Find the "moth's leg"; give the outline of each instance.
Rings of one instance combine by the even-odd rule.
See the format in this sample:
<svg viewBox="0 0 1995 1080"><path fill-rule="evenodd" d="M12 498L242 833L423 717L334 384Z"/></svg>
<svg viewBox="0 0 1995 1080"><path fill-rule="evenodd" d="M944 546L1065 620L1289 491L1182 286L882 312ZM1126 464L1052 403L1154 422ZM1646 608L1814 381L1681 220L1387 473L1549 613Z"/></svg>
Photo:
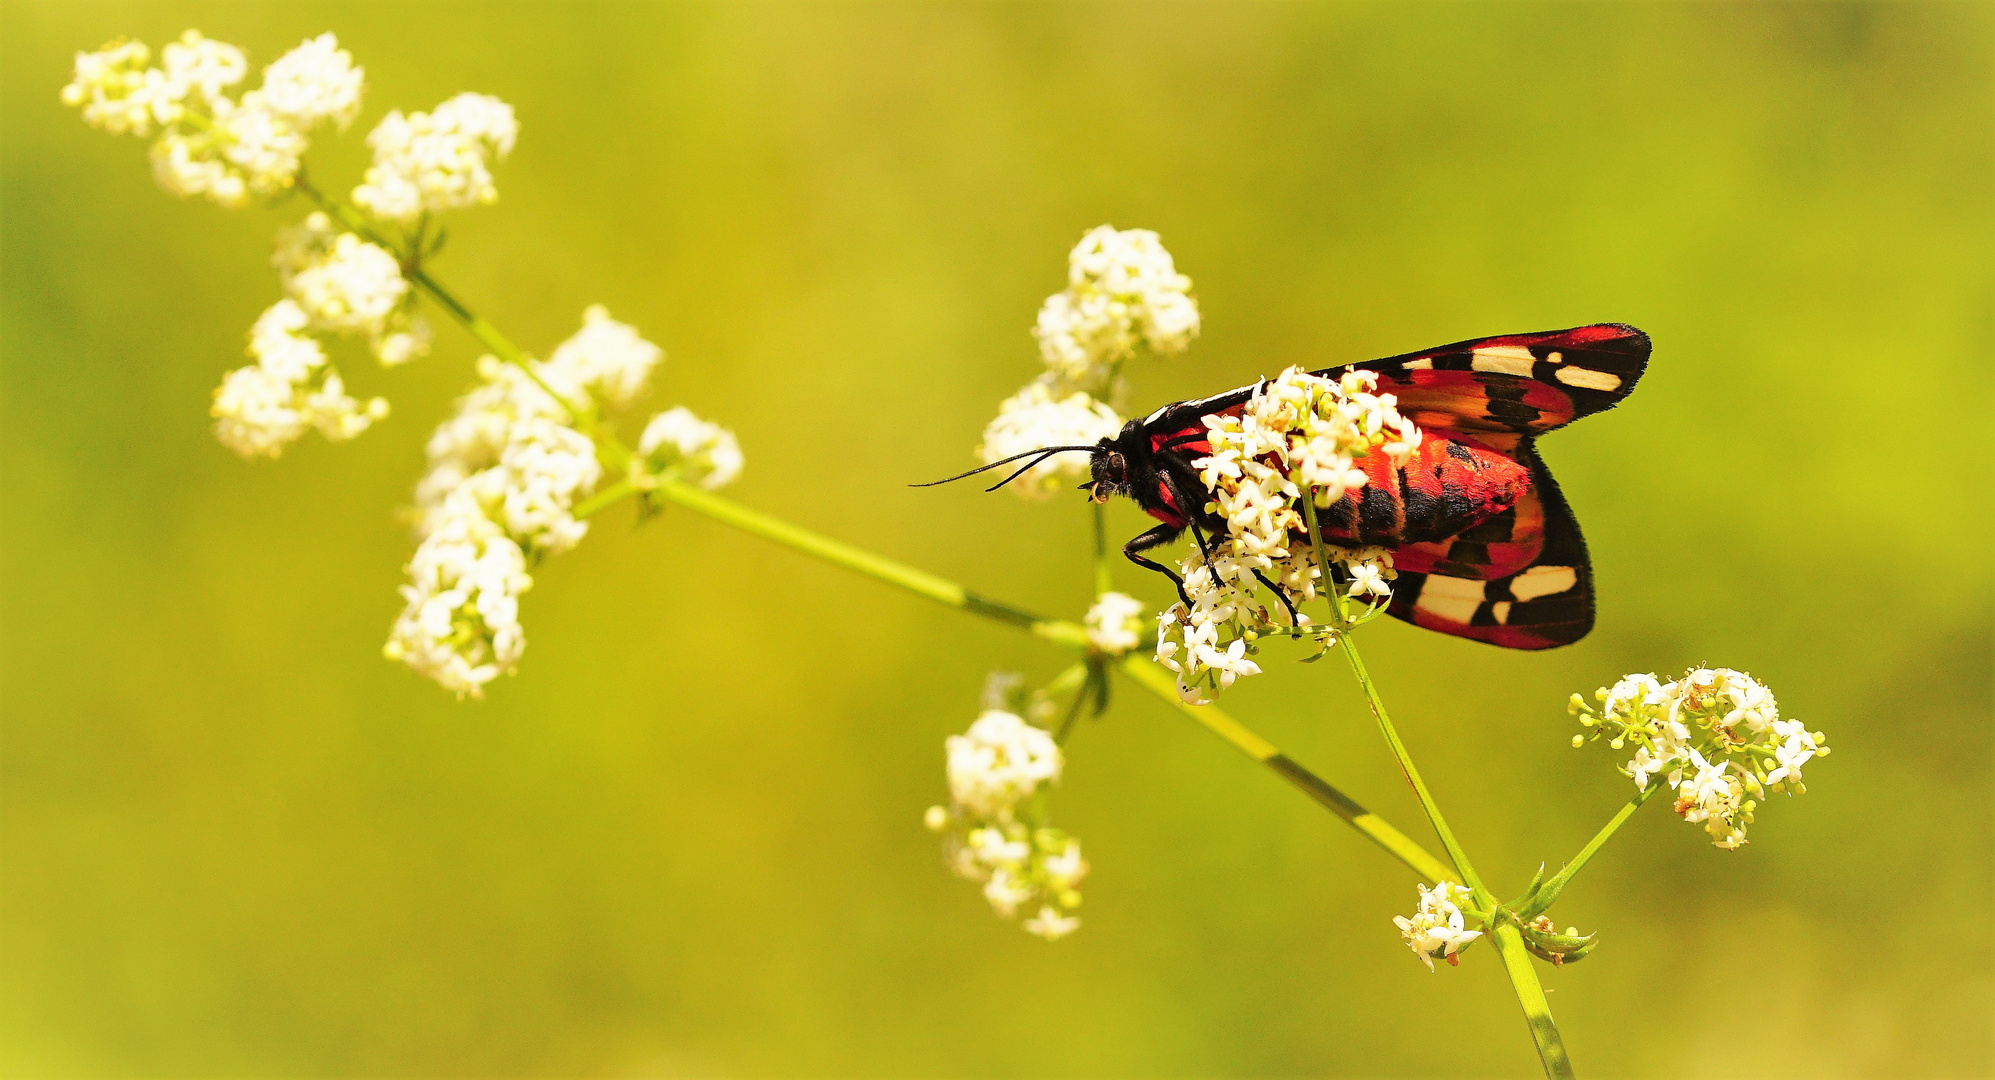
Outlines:
<svg viewBox="0 0 1995 1080"><path fill-rule="evenodd" d="M1209 565L1212 560L1212 551L1203 531L1198 523L1196 513L1187 513L1185 509L1194 505L1188 499L1182 477L1168 467L1161 473L1163 481L1170 490L1182 513L1186 513L1186 518L1202 556Z"/></svg>
<svg viewBox="0 0 1995 1080"><path fill-rule="evenodd" d="M1167 523L1161 523L1126 542L1123 548L1126 557L1135 564L1162 574L1172 580L1180 598L1189 610L1191 602L1184 588L1183 578L1163 565L1144 557L1138 553L1169 543L1181 534L1182 526L1173 526Z"/></svg>
<svg viewBox="0 0 1995 1080"><path fill-rule="evenodd" d="M1273 591L1289 614L1292 626L1300 626L1300 619L1295 605L1280 586L1263 574L1262 570L1256 569L1252 572L1257 579Z"/></svg>

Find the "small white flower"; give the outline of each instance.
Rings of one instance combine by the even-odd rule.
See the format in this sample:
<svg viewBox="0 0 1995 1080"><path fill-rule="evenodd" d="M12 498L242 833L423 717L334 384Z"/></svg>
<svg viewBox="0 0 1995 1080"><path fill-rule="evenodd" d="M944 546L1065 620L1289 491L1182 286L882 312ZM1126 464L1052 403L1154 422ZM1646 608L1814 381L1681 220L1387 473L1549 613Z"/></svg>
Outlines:
<svg viewBox="0 0 1995 1080"><path fill-rule="evenodd" d="M1119 655L1136 647L1142 641L1140 636L1144 607L1141 601L1120 592L1108 592L1100 595L1083 619L1090 643L1096 648L1108 653Z"/></svg>
<svg viewBox="0 0 1995 1080"><path fill-rule="evenodd" d="M1032 933L1049 941L1057 940L1072 932L1080 926L1080 918L1062 916L1051 905L1042 905L1037 915L1022 924L1023 928Z"/></svg>
<svg viewBox="0 0 1995 1080"><path fill-rule="evenodd" d="M743 457L734 435L723 427L700 419L684 407L676 407L653 418L646 426L639 441L639 454L647 475L669 475L707 490L716 490L737 478L743 466Z"/></svg>
<svg viewBox="0 0 1995 1080"><path fill-rule="evenodd" d="M411 581L401 589L406 603L383 652L461 696L481 697L486 683L514 667L525 645L518 617L518 596L531 586L522 550L494 523L477 513L466 513L437 524L419 546L407 569Z"/></svg>
<svg viewBox="0 0 1995 1080"><path fill-rule="evenodd" d="M645 390L650 374L663 357L662 349L641 337L634 327L611 318L604 305L592 305L584 311L582 328L558 346L545 364L558 391L587 393L604 408L619 409L628 405Z"/></svg>
<svg viewBox="0 0 1995 1080"><path fill-rule="evenodd" d="M1030 901L1037 892L1031 886L1016 879L1008 869L1001 867L995 871L985 885L984 894L996 914L1003 918L1011 918L1019 906Z"/></svg>
<svg viewBox="0 0 1995 1080"><path fill-rule="evenodd" d="M371 340L371 348L383 366L396 366L426 355L430 349L431 329L426 320L417 316L404 319L392 317L375 332Z"/></svg>
<svg viewBox="0 0 1995 1080"><path fill-rule="evenodd" d="M984 817L996 817L1028 796L1042 784L1058 780L1063 758L1051 735L1008 712L988 710L962 735L947 739L948 776L953 801Z"/></svg>
<svg viewBox="0 0 1995 1080"><path fill-rule="evenodd" d="M308 319L303 310L287 299L269 308L251 329L249 351L258 363L229 372L215 392L211 411L218 440L245 459L274 458L311 428L336 442L353 438L388 413L387 401L377 398L362 402L346 394L340 376L329 368L320 343L303 333Z"/></svg>
<svg viewBox="0 0 1995 1080"><path fill-rule="evenodd" d="M1257 387L1239 414L1204 417L1210 452L1193 461L1217 514L1226 521L1226 534L1212 538L1210 564L1203 553L1193 552L1180 564L1190 605L1162 625L1157 648L1158 662L1178 673L1181 699L1200 704L1241 677L1260 672L1249 658L1247 641L1257 634L1313 625L1293 607L1316 597L1329 579L1317 561L1317 544L1308 532L1302 501L1306 489L1315 489L1315 504L1322 508L1368 483L1356 460L1378 452L1400 462L1420 444L1419 430L1398 414L1391 395L1375 395L1376 375L1358 371L1333 381L1293 368ZM1394 571L1390 552L1378 547L1350 548L1326 544L1324 555L1346 571L1348 596L1375 604L1390 598ZM1373 441L1397 433L1390 450ZM1279 597L1264 592L1271 582L1283 592ZM1326 643L1337 629L1317 633Z"/></svg>
<svg viewBox="0 0 1995 1080"><path fill-rule="evenodd" d="M1382 599L1389 599L1392 591L1382 575L1382 570L1376 563L1361 563L1351 567L1350 593L1354 596L1369 594Z"/></svg>
<svg viewBox="0 0 1995 1080"><path fill-rule="evenodd" d="M358 236L335 228L327 214L314 212L298 225L280 231L272 261L289 296L309 315L316 330L383 337L392 318L400 311L410 290L393 253Z"/></svg>
<svg viewBox="0 0 1995 1080"><path fill-rule="evenodd" d="M113 132L158 137L149 151L156 182L176 196L206 196L224 207L240 208L256 197L277 195L292 187L308 144L306 133L317 119L347 113L358 103L360 75L345 55L333 48L330 34L297 50L266 69L264 86L232 99L225 92L242 80L248 66L240 49L190 31L162 50L161 67L145 67L150 53L138 42L119 42L77 57L75 77L62 93L63 102L81 108L86 122ZM342 57L349 65L342 73L332 71Z"/></svg>
<svg viewBox="0 0 1995 1080"><path fill-rule="evenodd" d="M1171 256L1150 230L1117 230L1107 224L1088 232L1069 254L1069 288L1049 298L1041 308L1034 333L1049 369L1063 384L1096 394L1107 392L1119 365L1133 353L1139 339L1161 354L1182 351L1199 330L1197 303L1189 296L1191 280L1176 271Z"/></svg>
<svg viewBox="0 0 1995 1080"><path fill-rule="evenodd" d="M1805 790L1801 785L1803 765L1817 754L1820 749L1815 739L1799 721L1777 720L1771 725L1778 743L1772 750L1778 766L1769 772L1765 782L1769 785L1784 784L1799 792Z"/></svg>
<svg viewBox="0 0 1995 1080"><path fill-rule="evenodd" d="M1473 899L1468 889L1453 882L1442 882L1430 889L1423 885L1419 886L1420 902L1413 917L1395 917L1394 921L1400 930L1402 938L1431 971L1435 970L1433 960L1437 957L1445 958L1451 965L1458 964L1457 954L1460 949L1482 935L1482 931L1466 930L1462 906L1470 904Z"/></svg>
<svg viewBox="0 0 1995 1080"><path fill-rule="evenodd" d="M240 82L247 73L247 62L241 50L232 45L206 38L198 32L190 29L177 41L164 47L161 55L164 79L182 97L195 95L207 102L222 100L224 90Z"/></svg>
<svg viewBox="0 0 1995 1080"><path fill-rule="evenodd" d="M1059 854L1044 857L1041 864L1047 881L1057 890L1070 890L1084 878L1088 870L1088 865L1082 856L1079 841L1069 840Z"/></svg>
<svg viewBox="0 0 1995 1080"><path fill-rule="evenodd" d="M163 71L147 68L151 51L139 41L117 40L92 53L77 52L73 80L60 92L63 104L81 108L84 122L114 134L150 135L156 125L173 123L181 114L180 98L185 96L185 86L169 86Z"/></svg>
<svg viewBox="0 0 1995 1080"><path fill-rule="evenodd" d="M1079 921L1061 916L1061 910L1077 907L1082 899L1077 887L1089 871L1078 841L1044 823L1044 800L1033 795L1058 779L1061 766L1060 751L1050 734L1007 711L988 708L964 735L946 739L951 805L928 808L923 820L931 830L942 834L945 860L956 875L982 883L985 898L999 918L1009 918L1040 904L1040 916L1027 922L1026 929L1051 939L1073 931ZM1002 680L998 697L1011 698L1009 680Z"/></svg>
<svg viewBox="0 0 1995 1080"><path fill-rule="evenodd" d="M327 33L308 39L265 68L261 89L267 109L301 129L308 129L322 119L331 119L343 131L358 113L364 81L364 70L353 64L351 54L339 48L334 34Z"/></svg>
<svg viewBox="0 0 1995 1080"><path fill-rule="evenodd" d="M447 100L429 113L390 112L367 137L374 152L374 163L352 195L354 203L376 217L411 226L423 215L497 201L497 192L489 165L509 155L518 131L512 107L488 95L465 93Z"/></svg>
<svg viewBox="0 0 1995 1080"><path fill-rule="evenodd" d="M434 432L426 449L430 467L415 491L415 532L425 547L440 533L486 535L493 530L524 557L539 558L571 549L587 534L588 524L574 515L575 505L597 487L602 473L594 442L578 428L569 406L588 416L619 405L641 391L661 352L596 306L585 314L583 327L543 362L529 361L531 372L488 356L477 361L481 381ZM481 647L459 627L444 645L426 644L416 629L450 629L427 615L405 614L390 642L389 654L459 693L470 693L516 662L525 642L515 621ZM739 471L739 451L724 433L701 444L705 481ZM411 323L378 337L376 347L387 360L409 345L395 344L396 335L416 335L418 324ZM663 455L659 441L647 433L641 454ZM425 605L440 590L412 582ZM450 659L451 641L469 650L460 662Z"/></svg>

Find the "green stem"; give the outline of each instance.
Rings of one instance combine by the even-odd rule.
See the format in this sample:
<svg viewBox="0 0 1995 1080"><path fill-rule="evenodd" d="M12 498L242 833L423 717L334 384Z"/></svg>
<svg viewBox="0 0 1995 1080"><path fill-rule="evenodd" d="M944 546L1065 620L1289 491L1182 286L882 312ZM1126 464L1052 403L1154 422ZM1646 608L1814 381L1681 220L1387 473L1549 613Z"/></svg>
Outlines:
<svg viewBox="0 0 1995 1080"><path fill-rule="evenodd" d="M1108 548L1106 536L1105 505L1090 498L1090 504L1092 512L1094 551L1094 589L1096 597L1113 590L1112 568L1108 558Z"/></svg>
<svg viewBox="0 0 1995 1080"><path fill-rule="evenodd" d="M1369 702L1371 710L1393 754L1402 774L1414 791L1434 830L1454 864L1462 882L1470 888L1479 906L1485 909L1493 908L1497 902L1483 885L1424 782L1398 734L1350 634L1340 633L1339 640L1348 661ZM1341 624L1348 620L1344 599L1331 579L1330 569L1318 525L1313 488L1302 493L1305 517L1314 541L1324 588L1335 604Z"/></svg>
<svg viewBox="0 0 1995 1080"><path fill-rule="evenodd" d="M1047 618L978 595L953 582L805 529L678 481L661 479L654 490L660 498L706 515L724 523L823 560L872 577L949 606L1018 626L1054 643L1084 652L1089 646L1084 629L1075 623Z"/></svg>
<svg viewBox="0 0 1995 1080"><path fill-rule="evenodd" d="M1541 885L1526 913L1526 917L1534 916L1549 907L1563 889L1578 872L1658 789L1664 786L1662 779L1653 780L1626 803L1560 871Z"/></svg>
<svg viewBox="0 0 1995 1080"><path fill-rule="evenodd" d="M1499 921L1492 927L1491 935L1525 1016L1547 1078L1554 1080L1571 1080L1575 1075L1561 1035L1551 1014L1548 999L1540 983L1519 929L1514 923L1502 919L1499 911Z"/></svg>
<svg viewBox="0 0 1995 1080"><path fill-rule="evenodd" d="M420 266L419 252L404 253L402 269L407 279L430 296L496 357L521 369L544 392L570 414L582 431L597 441L608 453L614 464L621 465L630 455L611 435L597 431L594 414L578 407L547 384L525 354L490 323L474 312L446 290ZM345 228L391 251L398 250L401 246L381 235L352 205L321 192L300 173L294 186L323 210L338 219Z"/></svg>
<svg viewBox="0 0 1995 1080"><path fill-rule="evenodd" d="M1084 629L1070 622L1048 619L976 595L952 582L793 525L676 481L661 480L656 490L662 498L758 536L937 601L1026 629L1056 644L1081 650L1089 649ZM1171 677L1145 656L1131 654L1123 658L1119 667L1128 676L1260 763L1325 807L1422 876L1438 881L1452 877L1444 864L1397 829L1285 755L1267 741L1211 705L1194 707L1183 704Z"/></svg>
<svg viewBox="0 0 1995 1080"><path fill-rule="evenodd" d="M1084 652L1090 648L1084 629L1074 623L1046 618L977 595L952 582L807 530L680 482L661 480L655 490L661 498L768 540L948 605L1025 629L1053 643ZM1145 656L1130 654L1119 661L1122 672L1258 762L1332 812L1424 878L1439 881L1453 877L1444 864L1403 833L1291 759L1265 740L1213 706L1190 707L1181 701L1172 678ZM608 488L597 499L611 494Z"/></svg>
<svg viewBox="0 0 1995 1080"><path fill-rule="evenodd" d="M1491 909L1497 902L1480 880L1426 785L1390 718L1351 637L1345 634L1339 640L1353 672L1365 693L1374 716L1404 776L1426 812L1432 826L1459 873L1462 881L1474 894L1479 906Z"/></svg>
<svg viewBox="0 0 1995 1080"><path fill-rule="evenodd" d="M1375 717L1403 773L1428 815L1429 820L1475 899L1477 906L1493 912L1490 933L1523 1011L1547 1076L1556 1080L1574 1076L1562 1038L1551 1015L1549 1005L1516 925L1475 873L1462 846L1451 831L1395 729L1350 635L1341 638L1344 652L1367 697Z"/></svg>
<svg viewBox="0 0 1995 1080"><path fill-rule="evenodd" d="M1492 912L1490 935L1512 983L1547 1076L1556 1080L1573 1076L1570 1061L1519 930L1499 902L1481 881L1406 749L1349 632L1340 634L1340 642L1350 667L1363 690L1378 725L1399 766L1478 907ZM1302 492L1306 521L1314 542L1324 586L1333 599L1341 622L1348 622L1348 611L1331 578L1314 504L1314 489Z"/></svg>
<svg viewBox="0 0 1995 1080"><path fill-rule="evenodd" d="M638 488L628 479L624 479L603 488L581 502L575 505L571 513L577 520L589 517L635 493Z"/></svg>
<svg viewBox="0 0 1995 1080"><path fill-rule="evenodd" d="M1215 705L1192 706L1182 701L1172 677L1146 657L1131 655L1121 661L1120 668L1126 676L1171 703L1178 710L1249 757L1262 764L1326 808L1424 878L1438 882L1455 878L1446 865L1416 842L1292 760L1271 743L1225 714Z"/></svg>

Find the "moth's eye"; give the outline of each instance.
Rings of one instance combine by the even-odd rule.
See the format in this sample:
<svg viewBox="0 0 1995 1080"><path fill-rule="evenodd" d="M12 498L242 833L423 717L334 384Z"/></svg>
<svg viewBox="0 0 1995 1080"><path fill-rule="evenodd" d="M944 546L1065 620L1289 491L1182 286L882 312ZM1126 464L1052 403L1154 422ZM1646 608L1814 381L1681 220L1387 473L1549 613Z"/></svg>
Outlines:
<svg viewBox="0 0 1995 1080"><path fill-rule="evenodd" d="M1125 479L1126 461L1120 453L1111 453L1108 457L1106 470L1108 478L1112 483L1121 484Z"/></svg>

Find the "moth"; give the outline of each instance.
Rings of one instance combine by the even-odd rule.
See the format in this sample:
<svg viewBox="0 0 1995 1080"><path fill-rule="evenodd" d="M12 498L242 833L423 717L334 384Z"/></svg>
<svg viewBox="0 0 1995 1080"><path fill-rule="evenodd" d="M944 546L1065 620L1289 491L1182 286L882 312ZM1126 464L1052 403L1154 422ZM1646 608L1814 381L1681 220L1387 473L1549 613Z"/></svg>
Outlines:
<svg viewBox="0 0 1995 1080"><path fill-rule="evenodd" d="M1641 330L1622 324L1596 324L1569 329L1483 338L1311 372L1333 380L1354 369L1377 373L1379 394L1395 394L1399 411L1425 433L1415 454L1399 466L1378 453L1361 460L1368 482L1318 514L1325 542L1388 548L1397 571L1388 613L1416 626L1502 647L1535 650L1570 644L1587 635L1596 620L1592 572L1580 525L1535 447L1538 437L1585 416L1611 409L1631 393L1646 367L1651 341ZM1088 452L1091 479L1080 487L1099 503L1119 495L1131 498L1159 523L1123 545L1130 561L1170 577L1184 596L1182 579L1144 554L1191 531L1202 549L1226 531L1192 462L1210 453L1205 417L1240 414L1261 383L1204 398L1168 404L1092 446L1045 446L948 479L953 480L1030 457L995 490L1054 453Z"/></svg>

